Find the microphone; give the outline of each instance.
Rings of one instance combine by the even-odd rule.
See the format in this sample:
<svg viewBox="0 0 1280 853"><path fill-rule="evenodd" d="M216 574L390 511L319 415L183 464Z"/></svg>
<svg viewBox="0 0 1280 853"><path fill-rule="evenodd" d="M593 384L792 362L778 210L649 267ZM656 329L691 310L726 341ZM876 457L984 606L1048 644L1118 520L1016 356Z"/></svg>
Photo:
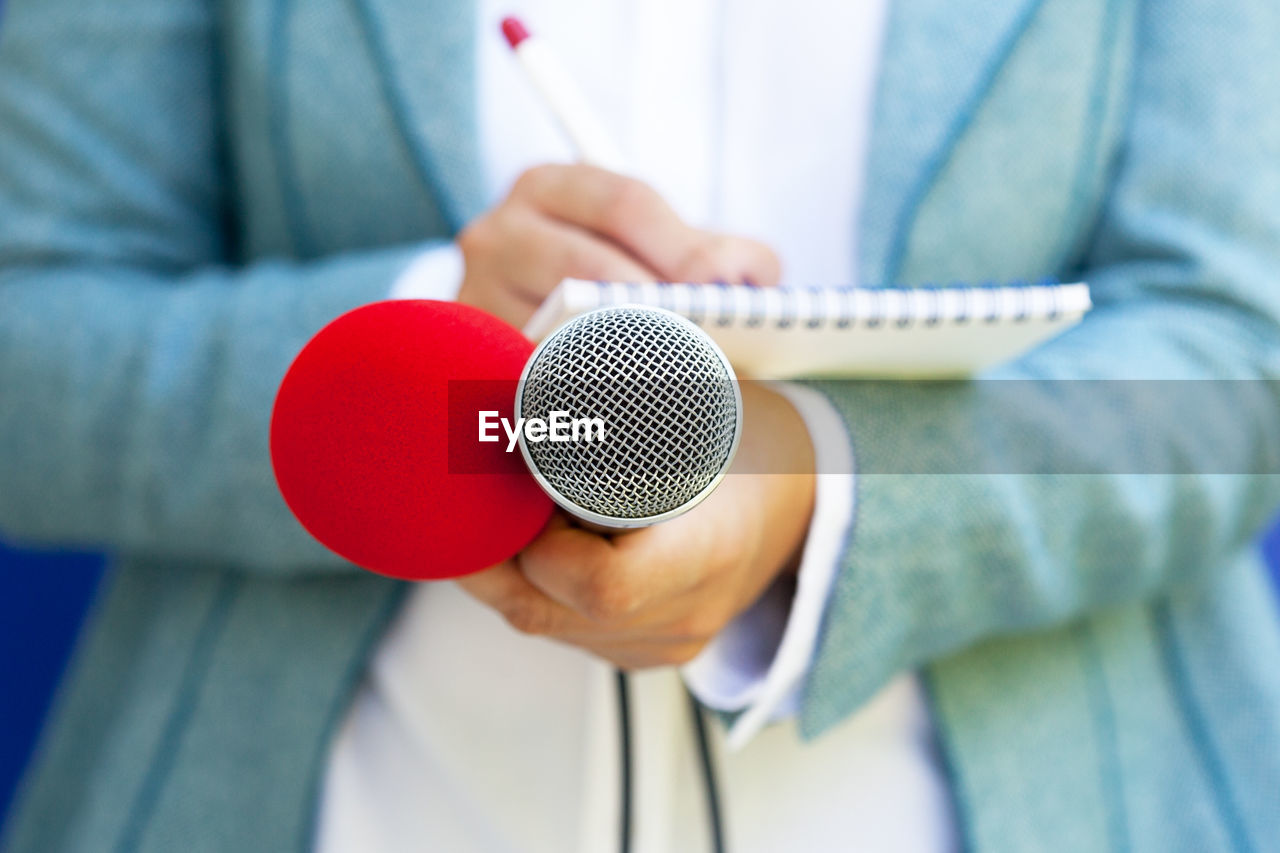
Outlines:
<svg viewBox="0 0 1280 853"><path fill-rule="evenodd" d="M273 407L270 441L273 469L286 504L304 527L326 547L365 569L406 580L454 579L510 559L538 535L557 505L585 525L606 532L654 524L690 510L715 489L732 461L741 433L743 405L729 360L700 328L670 311L639 306L606 307L569 320L535 348L519 331L489 314L461 303L406 300L372 303L339 316L308 342L287 371ZM572 441L548 440L547 433L517 426L520 454L505 452L502 444L477 441L476 416L485 412L521 426L566 415L600 423L600 429Z"/></svg>
<svg viewBox="0 0 1280 853"><path fill-rule="evenodd" d="M725 354L700 327L672 311L636 305L601 308L567 321L541 342L523 369L514 406L521 418L547 420L557 411L599 420L607 440L532 441L528 430L519 433L519 446L531 473L555 503L586 526L605 532L638 528L673 518L693 508L710 494L728 471L741 437L742 400L734 371Z"/></svg>
<svg viewBox="0 0 1280 853"><path fill-rule="evenodd" d="M419 300L370 303L341 315L318 332L295 357L276 395L270 427L270 449L274 474L286 504L306 530L326 547L357 565L377 573L414 581L457 577L492 566L514 555L538 534L555 508L517 455L491 445L450 435L449 394L465 391L473 405L512 416L514 384L534 345L511 326L476 308L459 303ZM451 467L486 472L478 475L450 474Z"/></svg>

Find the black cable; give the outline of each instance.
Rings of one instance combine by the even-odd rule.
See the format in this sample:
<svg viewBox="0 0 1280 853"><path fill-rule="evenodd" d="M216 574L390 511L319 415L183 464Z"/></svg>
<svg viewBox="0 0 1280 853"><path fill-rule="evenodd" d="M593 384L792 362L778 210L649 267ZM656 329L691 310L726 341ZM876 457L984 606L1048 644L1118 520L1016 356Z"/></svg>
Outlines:
<svg viewBox="0 0 1280 853"><path fill-rule="evenodd" d="M620 853L630 853L632 830L632 747L629 693L629 682L625 672L619 669L615 673L617 697L620 744L620 807L619 814L620 840L619 847Z"/></svg>
<svg viewBox="0 0 1280 853"><path fill-rule="evenodd" d="M711 754L702 707L692 693L687 692L698 748L706 795L711 834L712 850L716 853L725 853L724 833L719 794L713 759Z"/></svg>
<svg viewBox="0 0 1280 853"><path fill-rule="evenodd" d="M618 713L620 773L619 853L630 853L632 834L633 810L633 761L629 681L626 672L615 669L615 678ZM686 690L704 784L711 838L711 846L714 853L725 853L726 849L718 785L702 708L692 693Z"/></svg>

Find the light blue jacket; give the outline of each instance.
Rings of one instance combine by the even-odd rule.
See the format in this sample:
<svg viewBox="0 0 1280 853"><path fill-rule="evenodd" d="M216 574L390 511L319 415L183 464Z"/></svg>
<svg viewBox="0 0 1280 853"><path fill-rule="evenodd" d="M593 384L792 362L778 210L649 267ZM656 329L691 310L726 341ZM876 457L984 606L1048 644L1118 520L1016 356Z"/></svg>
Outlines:
<svg viewBox="0 0 1280 853"><path fill-rule="evenodd" d="M0 37L0 530L19 543L103 546L118 556L10 829L12 850L282 851L308 847L328 741L404 588L357 571L320 549L292 520L273 485L266 446L270 402L287 364L311 333L343 310L379 298L416 251L451 235L479 210L470 5L437 0L10 0ZM816 740L902 669L924 670L966 842L977 851L1280 850L1280 624L1252 539L1280 498L1277 476L1015 476L866 474L859 479L857 519L803 698L801 730ZM1099 307L1080 328L1004 371L1013 377L1277 378L1280 365L1280 8L1274 0L894 0L876 108L859 257L863 280L907 283L1084 275ZM978 386L820 385L846 417L864 469L886 471L953 446L999 456L1000 446L972 433L985 401ZM1223 450L1223 470L1276 471L1280 400L1238 411L1241 439ZM1063 433L1049 409L1032 410L1023 425L1054 446L1071 448L1090 437ZM1179 454L1154 423L1131 424L1157 462Z"/></svg>

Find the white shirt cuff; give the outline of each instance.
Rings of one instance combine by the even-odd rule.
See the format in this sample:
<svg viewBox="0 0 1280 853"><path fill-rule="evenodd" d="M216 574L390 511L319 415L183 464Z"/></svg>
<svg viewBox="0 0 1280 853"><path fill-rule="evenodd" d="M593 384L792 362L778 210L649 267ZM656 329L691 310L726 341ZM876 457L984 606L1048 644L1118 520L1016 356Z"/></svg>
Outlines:
<svg viewBox="0 0 1280 853"><path fill-rule="evenodd" d="M798 710L804 678L810 667L826 605L837 571L845 539L854 516L854 453L841 416L822 395L804 386L775 382L770 386L789 400L806 423L815 453L815 498L813 515L799 566L794 596L788 601L788 585L776 583L761 598L721 631L695 659L680 670L688 687L703 704L717 710L742 712L728 732L727 743L730 749L742 748L767 723L788 717Z"/></svg>
<svg viewBox="0 0 1280 853"><path fill-rule="evenodd" d="M443 245L425 249L405 268L393 283L388 295L388 299L426 299L451 301L456 298L463 278L464 266L461 252L453 242Z"/></svg>

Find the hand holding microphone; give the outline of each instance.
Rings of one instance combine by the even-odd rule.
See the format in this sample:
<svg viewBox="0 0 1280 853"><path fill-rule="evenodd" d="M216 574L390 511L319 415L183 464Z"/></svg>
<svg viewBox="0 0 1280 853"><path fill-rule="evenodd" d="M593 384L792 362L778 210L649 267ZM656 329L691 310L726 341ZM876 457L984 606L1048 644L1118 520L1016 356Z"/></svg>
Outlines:
<svg viewBox="0 0 1280 853"><path fill-rule="evenodd" d="M574 645L625 669L686 664L718 633L761 595L780 573L794 570L813 509L813 452L805 424L789 403L760 383L742 383L743 430L732 468L716 489L697 506L673 519L620 535L601 536L556 514L537 538L513 558L489 570L457 579L462 588L500 613L516 630Z"/></svg>
<svg viewBox="0 0 1280 853"><path fill-rule="evenodd" d="M784 399L756 385L739 390L714 344L687 321L658 310L623 306L586 314L561 327L531 359L532 343L497 319L456 302L400 301L371 304L338 318L313 338L292 365L276 398L271 437L273 465L284 497L302 524L332 550L369 569L408 579L454 579L522 631L557 637L627 667L684 662L753 600L795 556L812 511L812 449L802 420ZM614 441L559 446L522 440L522 453L505 453L501 443L480 443L477 414L492 410L511 423L561 406L603 419ZM552 514L553 498L571 515L607 528L652 525L623 535L602 536ZM526 374L517 409L517 376ZM737 473L720 480L731 460Z"/></svg>

